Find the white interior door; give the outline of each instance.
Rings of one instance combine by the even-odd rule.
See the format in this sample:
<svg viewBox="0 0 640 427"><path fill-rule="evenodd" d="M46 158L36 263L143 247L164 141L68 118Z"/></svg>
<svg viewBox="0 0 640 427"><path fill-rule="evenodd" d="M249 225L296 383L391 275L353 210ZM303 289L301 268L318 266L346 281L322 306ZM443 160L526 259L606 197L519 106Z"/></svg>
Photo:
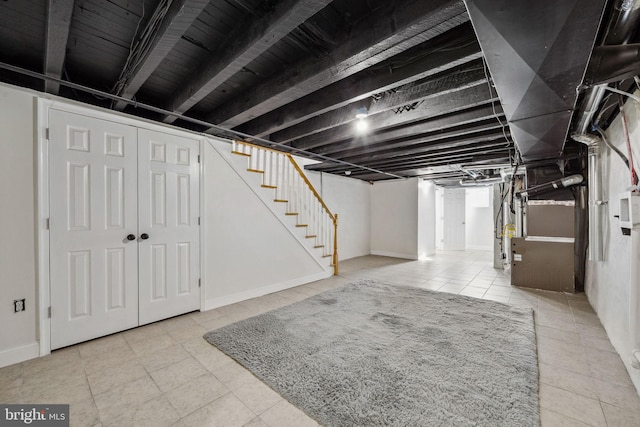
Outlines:
<svg viewBox="0 0 640 427"><path fill-rule="evenodd" d="M141 325L200 308L199 270L199 167L198 163L199 141L157 132L139 129L139 230L140 234L139 251L140 266L139 299Z"/></svg>
<svg viewBox="0 0 640 427"><path fill-rule="evenodd" d="M137 232L137 128L56 110L50 110L50 235L51 343L52 349L58 348L133 327L138 326L138 264L136 236ZM129 234L135 240L127 240Z"/></svg>
<svg viewBox="0 0 640 427"><path fill-rule="evenodd" d="M465 189L444 189L444 195L443 218L443 242L444 250L465 250Z"/></svg>

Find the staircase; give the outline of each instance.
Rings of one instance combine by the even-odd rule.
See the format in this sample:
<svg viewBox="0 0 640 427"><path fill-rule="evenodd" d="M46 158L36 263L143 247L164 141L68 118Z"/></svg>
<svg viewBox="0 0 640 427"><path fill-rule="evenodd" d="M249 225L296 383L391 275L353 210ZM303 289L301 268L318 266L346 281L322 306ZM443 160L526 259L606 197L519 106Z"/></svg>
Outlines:
<svg viewBox="0 0 640 427"><path fill-rule="evenodd" d="M331 258L331 265L334 271L334 275L338 275L337 227L338 215L331 212L304 173L291 154L239 141L232 141L232 154L247 158L247 171L262 175L261 187L274 190L273 202L286 205L285 215L295 220L295 227L304 231L304 237L312 243L313 249L320 252L323 258Z"/></svg>

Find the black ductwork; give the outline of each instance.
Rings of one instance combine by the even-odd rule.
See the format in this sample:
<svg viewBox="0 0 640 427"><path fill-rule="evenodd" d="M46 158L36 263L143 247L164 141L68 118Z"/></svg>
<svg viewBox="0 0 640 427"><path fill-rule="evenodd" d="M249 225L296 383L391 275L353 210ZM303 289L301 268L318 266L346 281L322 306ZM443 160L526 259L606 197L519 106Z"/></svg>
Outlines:
<svg viewBox="0 0 640 427"><path fill-rule="evenodd" d="M591 86L621 81L627 79L632 78L640 73L640 44L628 44L626 45L602 46L595 48L584 79L584 86Z"/></svg>
<svg viewBox="0 0 640 427"><path fill-rule="evenodd" d="M598 31L606 0L536 0L465 0L470 17L484 54L510 127L511 133L523 159L527 161L559 157L562 153L577 98L577 88L581 85Z"/></svg>

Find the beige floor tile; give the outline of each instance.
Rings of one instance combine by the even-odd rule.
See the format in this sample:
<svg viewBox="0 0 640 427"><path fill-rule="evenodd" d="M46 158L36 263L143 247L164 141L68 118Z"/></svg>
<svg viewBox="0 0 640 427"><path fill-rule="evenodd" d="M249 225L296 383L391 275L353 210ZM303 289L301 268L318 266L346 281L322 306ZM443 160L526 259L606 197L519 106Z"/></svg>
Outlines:
<svg viewBox="0 0 640 427"><path fill-rule="evenodd" d="M135 359L136 355L131 348L127 345L108 350L103 353L98 357L90 357L82 359L82 364L84 367L86 374L94 373L105 369L109 367L118 365L126 362Z"/></svg>
<svg viewBox="0 0 640 427"><path fill-rule="evenodd" d="M99 412L101 421L103 422L112 421L118 418L126 411L133 409L142 404L158 396L162 393L151 378L147 376L120 386L114 388L106 392L93 396Z"/></svg>
<svg viewBox="0 0 640 427"><path fill-rule="evenodd" d="M78 360L67 361L65 364L57 366L44 370L39 369L35 372L25 369L23 380L22 388L36 388L39 386L47 387L53 384L60 384L68 381L71 379L85 376L84 369L78 358Z"/></svg>
<svg viewBox="0 0 640 427"><path fill-rule="evenodd" d="M543 408L540 413L541 419L541 427L588 427L592 424L588 424L548 410Z"/></svg>
<svg viewBox="0 0 640 427"><path fill-rule="evenodd" d="M540 403L541 407L573 419L598 427L607 427L602 409L598 400L589 398L569 392L565 390L542 383L540 385Z"/></svg>
<svg viewBox="0 0 640 427"><path fill-rule="evenodd" d="M48 374L52 371L60 371L63 373L69 373L79 365L80 359L80 354L77 348L72 347L70 348L54 351L49 355L24 362L23 366L22 375L26 377L38 377L42 373Z"/></svg>
<svg viewBox="0 0 640 427"><path fill-rule="evenodd" d="M145 367L148 372L152 372L174 364L189 357L190 355L184 348L182 345L177 344L159 350L155 352L146 354L136 359ZM199 340L203 340L200 336Z"/></svg>
<svg viewBox="0 0 640 427"><path fill-rule="evenodd" d="M131 348L137 356L141 356L153 353L170 346L178 344L163 328L162 332L151 337L142 339L129 344Z"/></svg>
<svg viewBox="0 0 640 427"><path fill-rule="evenodd" d="M622 409L618 407L604 403L602 404L608 427L636 427L640 426L640 413L634 411Z"/></svg>
<svg viewBox="0 0 640 427"><path fill-rule="evenodd" d="M248 371L243 367L239 364L233 360L229 361L231 362L216 366L211 369L208 367L211 373L223 383L225 384L233 381Z"/></svg>
<svg viewBox="0 0 640 427"><path fill-rule="evenodd" d="M204 426L211 427L239 427L243 426L255 418L255 414L250 410L232 393L228 393L202 408L192 413L183 419L186 425L190 427L200 427Z"/></svg>
<svg viewBox="0 0 640 427"><path fill-rule="evenodd" d="M611 343L608 338L602 338L590 335L580 335L582 345L586 348L590 348L605 351L611 352L615 352L615 349Z"/></svg>
<svg viewBox="0 0 640 427"><path fill-rule="evenodd" d="M572 343L577 345L581 345L582 343L580 336L577 332L573 332L555 328L547 326L537 325L536 328L536 332L538 337L543 336L552 338L569 343Z"/></svg>
<svg viewBox="0 0 640 427"><path fill-rule="evenodd" d="M587 375L581 374L561 368L545 364L546 363L539 363L540 381L542 382L578 394L583 395L590 398L597 399L598 395L595 390L593 379Z"/></svg>
<svg viewBox="0 0 640 427"><path fill-rule="evenodd" d="M283 400L259 416L268 426L273 427L317 427L319 424L309 417L303 412L294 406L286 400Z"/></svg>
<svg viewBox="0 0 640 427"><path fill-rule="evenodd" d="M228 383L227 386L245 405L257 415L259 415L275 405L282 400L282 397L248 371Z"/></svg>
<svg viewBox="0 0 640 427"><path fill-rule="evenodd" d="M244 427L269 427L263 420L258 417L255 418L243 426Z"/></svg>
<svg viewBox="0 0 640 427"><path fill-rule="evenodd" d="M146 427L169 427L180 421L180 416L173 408L164 396L160 396L133 408L128 409L115 419L103 422L104 427L110 426L117 427L125 426Z"/></svg>
<svg viewBox="0 0 640 427"><path fill-rule="evenodd" d="M100 423L99 415L93 398L91 398L75 403L70 404L70 413L69 418L71 427L79 427L94 426Z"/></svg>
<svg viewBox="0 0 640 427"><path fill-rule="evenodd" d="M157 322L150 324L132 329L124 332L123 336L129 344L154 337L162 334L165 332L165 328L162 326L162 322Z"/></svg>
<svg viewBox="0 0 640 427"><path fill-rule="evenodd" d="M121 347L127 347L128 343L124 338L124 334L115 334L96 339L77 345L77 348L82 358L90 358L98 356L98 357L111 350Z"/></svg>
<svg viewBox="0 0 640 427"><path fill-rule="evenodd" d="M136 360L131 360L121 364L109 367L103 370L90 373L87 377L91 390L94 395L102 393L116 387L148 375L143 365Z"/></svg>
<svg viewBox="0 0 640 427"><path fill-rule="evenodd" d="M203 336L208 331L204 326L197 324L189 325L182 328L171 329L167 331L168 333L176 342L181 343L195 338L199 338Z"/></svg>
<svg viewBox="0 0 640 427"><path fill-rule="evenodd" d="M150 374L157 385L164 393L186 383L195 378L205 375L207 371L197 360L192 357L189 357L169 366L153 372Z"/></svg>
<svg viewBox="0 0 640 427"><path fill-rule="evenodd" d="M44 402L54 404L69 404L83 401L92 397L92 396L86 376L74 376L60 382L50 382L40 383L29 386L23 386L21 401L24 403L42 403Z"/></svg>
<svg viewBox="0 0 640 427"><path fill-rule="evenodd" d="M616 384L594 378L593 381L597 395L601 401L617 407L640 413L640 398L635 388L631 385Z"/></svg>
<svg viewBox="0 0 640 427"><path fill-rule="evenodd" d="M205 374L186 383L166 393L166 397L182 418L201 408L222 396L230 392L230 390L211 374Z"/></svg>

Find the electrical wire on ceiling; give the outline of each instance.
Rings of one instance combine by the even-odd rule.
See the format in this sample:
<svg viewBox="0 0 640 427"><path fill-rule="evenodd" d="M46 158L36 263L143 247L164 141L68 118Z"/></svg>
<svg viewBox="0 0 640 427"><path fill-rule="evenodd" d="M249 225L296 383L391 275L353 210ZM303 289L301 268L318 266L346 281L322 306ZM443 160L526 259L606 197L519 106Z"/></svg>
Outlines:
<svg viewBox="0 0 640 427"><path fill-rule="evenodd" d="M493 96L491 96L491 104L493 113L496 119L499 123L501 127L502 132L505 139L508 144L512 144L512 142L507 135L506 131L506 127L500 118L495 107L495 101ZM489 90L489 94L493 95L494 89L491 83L491 79L489 76L488 67L485 59L483 55L482 59L483 69ZM496 93L497 96L497 90Z"/></svg>
<svg viewBox="0 0 640 427"><path fill-rule="evenodd" d="M310 158L352 167L363 170L400 179L406 179L406 177L338 159L315 153L269 140L242 132L227 128L202 120L191 117L172 111L157 107L120 96L44 74L2 62L0 62L0 69L2 69L42 80L52 81L72 89L76 89L94 95L101 96L116 102L124 102L146 110L166 116L170 116L220 132L227 138L231 135L239 139L253 142L257 141L269 148L278 148L286 152L297 154ZM212 134L206 134L205 135L212 136Z"/></svg>
<svg viewBox="0 0 640 427"><path fill-rule="evenodd" d="M129 50L129 53L119 77L112 88L111 92L117 95L121 95L124 89L138 67L144 60L147 56L164 18L174 0L161 0L140 36L138 36L139 28L145 17L145 9L144 2L142 2L142 14L137 24Z"/></svg>

